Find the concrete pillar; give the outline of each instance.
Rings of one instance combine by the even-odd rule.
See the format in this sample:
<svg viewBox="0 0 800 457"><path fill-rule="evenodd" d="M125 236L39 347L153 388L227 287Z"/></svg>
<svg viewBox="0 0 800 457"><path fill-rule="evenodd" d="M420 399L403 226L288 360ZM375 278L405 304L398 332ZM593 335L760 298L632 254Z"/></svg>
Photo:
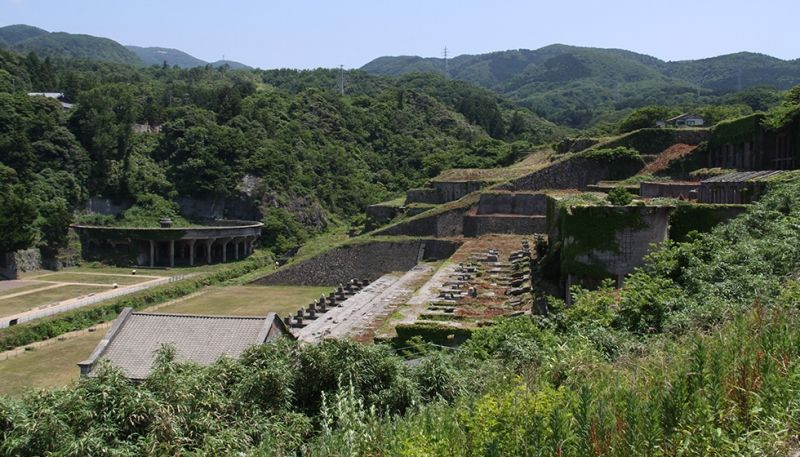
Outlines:
<svg viewBox="0 0 800 457"><path fill-rule="evenodd" d="M234 258L238 261L240 257L244 257L244 249L242 246L242 254L239 254L239 247L243 245L242 244L244 240L244 238L234 238L233 243L234 248L236 249L234 252Z"/></svg>
<svg viewBox="0 0 800 457"><path fill-rule="evenodd" d="M206 239L208 240L204 240L206 249L207 259L207 264L211 265L212 261L211 248L215 240L213 239Z"/></svg>
<svg viewBox="0 0 800 457"><path fill-rule="evenodd" d="M171 268L173 268L175 263L175 240L170 240L169 245L169 264Z"/></svg>
<svg viewBox="0 0 800 457"><path fill-rule="evenodd" d="M189 249L190 254L189 259L189 264L190 266L194 266L194 262L195 246L196 240L192 239L189 241L190 251Z"/></svg>
<svg viewBox="0 0 800 457"><path fill-rule="evenodd" d="M153 240L149 240L150 246L150 267L154 267L155 265L155 243Z"/></svg>

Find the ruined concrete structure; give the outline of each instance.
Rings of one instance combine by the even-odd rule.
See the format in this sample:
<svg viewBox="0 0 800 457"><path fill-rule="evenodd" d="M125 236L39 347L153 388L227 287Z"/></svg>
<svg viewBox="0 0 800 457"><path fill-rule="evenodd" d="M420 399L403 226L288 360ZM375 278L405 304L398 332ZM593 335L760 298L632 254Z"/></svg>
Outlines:
<svg viewBox="0 0 800 457"><path fill-rule="evenodd" d="M566 292L574 282L586 283L606 278L614 278L620 285L626 276L641 265L651 246L663 242L668 238L670 217L675 208L670 206L564 206L555 198L551 203L555 207L549 213L553 219L548 221L550 244L559 251L560 271Z"/></svg>
<svg viewBox="0 0 800 457"><path fill-rule="evenodd" d="M736 120L719 124L715 129L709 144L708 167L733 168L740 170L783 170L794 169L800 166L800 118L796 118L778 129L766 128L764 124L765 116L762 112Z"/></svg>
<svg viewBox="0 0 800 457"><path fill-rule="evenodd" d="M268 276L254 281L254 284L265 285L288 285L323 286L344 283L353 278L362 278L372 282L387 273L410 270L418 263L424 260L446 259L452 255L460 245L460 242L445 240L417 239L415 240L376 241L344 245L323 253L310 259L291 264Z"/></svg>
<svg viewBox="0 0 800 457"><path fill-rule="evenodd" d="M699 201L704 203L727 204L748 204L754 202L766 191L769 180L782 175L784 171L765 170L761 171L740 172L727 174L707 179L702 182L699 187Z"/></svg>
<svg viewBox="0 0 800 457"><path fill-rule="evenodd" d="M471 237L477 237L489 233L512 234L523 234L546 233L546 220L547 196L542 193L520 192L499 192L482 193L477 207L465 214L463 221L463 235Z"/></svg>
<svg viewBox="0 0 800 457"><path fill-rule="evenodd" d="M217 221L206 226L179 228L170 227L152 228L87 226L83 225L73 225L81 240L83 258L91 260L100 260L138 265L173 267L177 264L193 266L198 263L211 264L244 258L252 254L254 241L260 236L263 223L250 221Z"/></svg>
<svg viewBox="0 0 800 457"><path fill-rule="evenodd" d="M700 187L700 181L667 181L663 182L641 182L639 190L639 195L644 198L657 198L661 197L668 198L677 198L687 200L697 198L697 194Z"/></svg>
<svg viewBox="0 0 800 457"><path fill-rule="evenodd" d="M410 189L407 193L406 204L416 203L435 204L441 204L457 200L486 186L487 183L480 181L434 181L431 188L422 188Z"/></svg>

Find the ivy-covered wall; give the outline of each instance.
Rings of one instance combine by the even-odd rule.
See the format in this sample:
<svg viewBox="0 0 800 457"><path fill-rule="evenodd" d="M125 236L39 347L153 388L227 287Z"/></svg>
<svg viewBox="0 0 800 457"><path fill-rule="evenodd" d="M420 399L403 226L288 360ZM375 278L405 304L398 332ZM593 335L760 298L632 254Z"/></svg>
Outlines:
<svg viewBox="0 0 800 457"><path fill-rule="evenodd" d="M708 167L736 167L742 169L763 170L796 168L800 163L800 107L779 107L767 114L757 113L718 124L712 131L712 136L709 142L709 156Z"/></svg>
<svg viewBox="0 0 800 457"><path fill-rule="evenodd" d="M676 202L676 208L670 218L669 239L679 242L686 241L689 233L695 231L702 233L711 231L714 227L731 219L746 211L747 205L721 205L701 204L685 202Z"/></svg>
<svg viewBox="0 0 800 457"><path fill-rule="evenodd" d="M551 245L551 253L559 257L560 278L565 281L569 277L577 280L611 278L620 279L641 264L652 243L658 243L667 239L669 215L673 208L669 206L624 206L576 205L568 199L561 201L556 198L551 198L548 203L548 229Z"/></svg>

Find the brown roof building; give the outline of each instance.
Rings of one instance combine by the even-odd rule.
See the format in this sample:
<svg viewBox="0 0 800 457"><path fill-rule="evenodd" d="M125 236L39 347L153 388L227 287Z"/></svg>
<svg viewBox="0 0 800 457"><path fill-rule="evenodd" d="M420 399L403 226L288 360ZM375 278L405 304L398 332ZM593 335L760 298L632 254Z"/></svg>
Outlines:
<svg viewBox="0 0 800 457"><path fill-rule="evenodd" d="M86 361L79 363L82 376L92 376L95 368L100 360L107 360L113 365L123 370L128 377L139 381L149 375L158 350L165 344L174 346L178 362L190 361L202 365L210 365L223 356L237 358L250 346L271 342L282 336L294 338L283 322L274 312L265 317L242 317L183 315L132 312L131 308L125 308Z"/></svg>

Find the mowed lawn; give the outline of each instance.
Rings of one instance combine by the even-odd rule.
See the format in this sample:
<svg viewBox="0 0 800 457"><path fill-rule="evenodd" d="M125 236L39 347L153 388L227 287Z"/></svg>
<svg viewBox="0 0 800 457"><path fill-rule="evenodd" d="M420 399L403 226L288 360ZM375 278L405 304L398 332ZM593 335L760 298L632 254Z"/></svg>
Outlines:
<svg viewBox="0 0 800 457"><path fill-rule="evenodd" d="M103 329L58 342L29 351L6 360L0 360L0 395L18 396L30 391L42 388L62 387L79 378L80 371L77 364L87 358L108 329Z"/></svg>
<svg viewBox="0 0 800 457"><path fill-rule="evenodd" d="M152 277L145 277L130 275L125 276L121 275L97 274L78 272L60 272L58 273L51 273L33 277L32 279L43 281L80 283L99 284L106 284L111 285L115 283L121 286L138 284L144 282L156 279Z"/></svg>
<svg viewBox="0 0 800 457"><path fill-rule="evenodd" d="M335 287L267 286L231 286L227 287L210 288L200 295L163 307L158 308L155 312L164 313L218 315L245 316L264 316L270 312L275 312L282 316L296 312L300 307L305 307L323 294L328 295Z"/></svg>
<svg viewBox="0 0 800 457"><path fill-rule="evenodd" d="M82 285L65 285L37 292L33 292L14 297L0 298L0 316L8 316L29 310L50 303L75 298L102 291L110 290L110 287Z"/></svg>
<svg viewBox="0 0 800 457"><path fill-rule="evenodd" d="M20 293L27 292L45 287L52 286L52 284L42 282L26 281L20 281L12 287L0 289L0 298L10 295ZM5 285L0 281L0 286Z"/></svg>

